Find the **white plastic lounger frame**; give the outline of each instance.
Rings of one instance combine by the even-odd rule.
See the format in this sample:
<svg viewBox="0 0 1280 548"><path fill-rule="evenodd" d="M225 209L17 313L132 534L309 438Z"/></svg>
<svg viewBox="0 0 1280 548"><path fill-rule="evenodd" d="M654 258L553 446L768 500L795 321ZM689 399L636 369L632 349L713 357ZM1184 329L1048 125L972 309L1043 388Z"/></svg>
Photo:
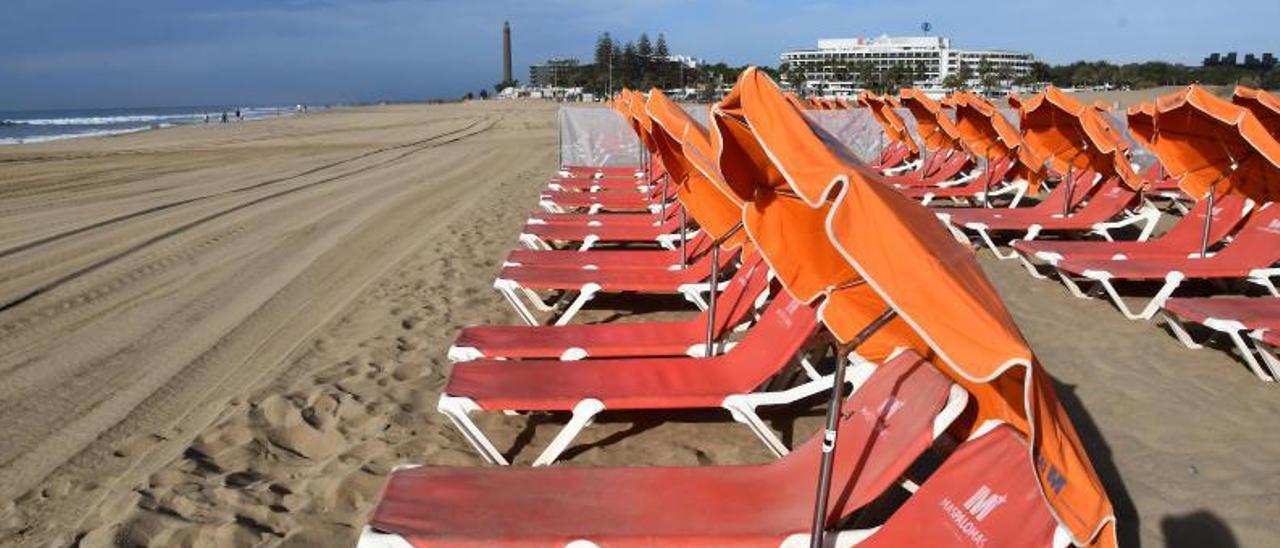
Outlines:
<svg viewBox="0 0 1280 548"><path fill-rule="evenodd" d="M1008 260L1020 257L1019 253L1011 247L1008 252L1002 252L993 239L987 224L979 222L969 222L960 227L951 222L951 214L940 212L936 214L957 240L964 244L974 246L973 240L967 235L966 230L975 232L980 242L988 248L999 259ZM1125 212L1125 218L1115 221L1096 223L1090 229L1091 233L1100 235L1108 240L1112 240L1111 230L1138 223L1144 223L1137 241L1146 241L1153 232L1160 217L1160 211L1149 204L1145 204L1137 213ZM1009 245L1016 241L1031 241L1039 237L1044 228L1039 224L1031 224L1022 237L1009 240Z"/></svg>
<svg viewBox="0 0 1280 548"><path fill-rule="evenodd" d="M1186 278L1183 272L1175 270L1168 273L1165 277L1164 284L1140 311L1134 312L1120 296L1111 281L1114 275L1104 270L1086 270L1081 273L1079 281L1073 275L1055 267L1060 278L1072 294L1078 298L1091 298L1091 294L1100 289L1105 292L1113 303L1129 320L1143 320L1152 318L1164 305L1167 300ZM1280 276L1280 268L1253 269L1248 275L1246 281L1260 285L1266 288L1272 296L1280 297L1280 293L1272 279ZM1086 293L1080 286L1080 281L1090 281L1095 283L1095 287Z"/></svg>
<svg viewBox="0 0 1280 548"><path fill-rule="evenodd" d="M535 315L532 308L544 312L560 312L552 325L566 325L592 299L602 290L602 285L592 282L584 284L576 290L565 291L557 298L550 302L546 301L533 290L523 287L516 280L499 278L494 281L494 286L513 307L521 318L529 325L542 325ZM708 306L704 294L712 288L708 282L681 284L672 293L678 293L701 310L705 310ZM729 279L717 283L716 291L723 291L729 286Z"/></svg>
<svg viewBox="0 0 1280 548"><path fill-rule="evenodd" d="M1260 339L1255 341L1259 354L1263 354L1263 364L1255 357L1253 348L1245 339L1247 327L1237 320L1216 318L1212 317L1198 323L1209 329L1225 334L1230 338L1241 358L1255 375L1264 382L1274 382L1280 378L1280 364L1271 363L1266 360L1264 345ZM1178 340L1190 349L1201 349L1203 345L1195 341L1185 327L1181 319L1167 310L1161 310L1161 317Z"/></svg>
<svg viewBox="0 0 1280 548"><path fill-rule="evenodd" d="M1250 337L1254 339L1254 343L1257 350L1263 361L1267 366L1268 370L1273 372L1273 374L1280 372L1280 357L1270 345L1262 340L1265 330L1256 330L1250 333ZM1280 375L1276 375L1275 379L1280 380Z"/></svg>
<svg viewBox="0 0 1280 548"><path fill-rule="evenodd" d="M919 168L922 162L919 158L906 163L893 167L881 170L881 173L885 175L896 175L915 170Z"/></svg>
<svg viewBox="0 0 1280 548"><path fill-rule="evenodd" d="M761 392L728 396L721 404L735 420L748 426L767 448L778 457L788 454L788 450L756 412L759 406L787 405L830 389L833 376L826 375L789 389L777 392ZM442 394L437 409L446 416L484 460L492 464L503 465L510 464L470 417L470 413L483 409L473 400L466 397ZM593 398L586 398L576 403L569 420L531 465L544 466L554 463L581 431L593 421L595 416L606 409L604 404ZM957 385L952 385L947 403L935 420L933 436L938 437L964 409L968 400L968 393ZM875 367L865 362L848 365L848 377L857 388L874 372Z"/></svg>

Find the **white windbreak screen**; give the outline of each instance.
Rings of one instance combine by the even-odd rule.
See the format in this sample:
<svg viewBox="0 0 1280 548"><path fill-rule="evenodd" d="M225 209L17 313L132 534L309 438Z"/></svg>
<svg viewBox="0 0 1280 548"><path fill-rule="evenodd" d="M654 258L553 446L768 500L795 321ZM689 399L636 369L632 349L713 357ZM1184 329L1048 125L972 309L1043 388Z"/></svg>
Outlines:
<svg viewBox="0 0 1280 548"><path fill-rule="evenodd" d="M709 121L709 106L705 104L689 103L681 103L680 106L697 122L706 128Z"/></svg>
<svg viewBox="0 0 1280 548"><path fill-rule="evenodd" d="M821 136L825 139L831 139L840 144L864 163L870 163L878 157L884 145L882 129L866 108L848 110L813 110L804 112L810 121L822 129L827 134Z"/></svg>
<svg viewBox="0 0 1280 548"><path fill-rule="evenodd" d="M1119 133L1128 143L1130 148L1130 161L1136 171L1140 172L1144 171L1154 165L1158 160L1152 153L1144 148L1133 138L1128 129L1127 117L1113 112L1105 111L1102 113L1104 117Z"/></svg>
<svg viewBox="0 0 1280 548"><path fill-rule="evenodd" d="M601 167L608 166L639 166L641 162L641 145L638 137L623 117L614 110L607 108L577 107L561 107L558 114L560 141L560 165Z"/></svg>

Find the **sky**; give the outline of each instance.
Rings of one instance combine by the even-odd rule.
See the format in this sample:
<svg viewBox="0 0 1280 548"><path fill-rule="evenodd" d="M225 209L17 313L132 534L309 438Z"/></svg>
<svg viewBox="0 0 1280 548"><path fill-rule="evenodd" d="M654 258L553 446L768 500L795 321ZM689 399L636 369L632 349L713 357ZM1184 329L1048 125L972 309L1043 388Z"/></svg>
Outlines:
<svg viewBox="0 0 1280 548"><path fill-rule="evenodd" d="M526 81L529 64L554 56L575 56L589 61L596 36L605 30L621 41L664 32L673 52L734 64L776 64L782 50L814 46L818 38L919 34L920 23L930 21L934 33L950 37L956 47L1026 50L1051 63L1103 59L1120 62L1158 59L1197 65L1208 52L1280 52L1280 0L1077 0L1049 2L1034 0L945 1L925 0L792 1L702 0L591 1L541 0L2 0L5 29L0 34L0 110L236 104L313 104L453 97L491 87L501 78L501 25L509 18L513 31L515 77Z"/></svg>

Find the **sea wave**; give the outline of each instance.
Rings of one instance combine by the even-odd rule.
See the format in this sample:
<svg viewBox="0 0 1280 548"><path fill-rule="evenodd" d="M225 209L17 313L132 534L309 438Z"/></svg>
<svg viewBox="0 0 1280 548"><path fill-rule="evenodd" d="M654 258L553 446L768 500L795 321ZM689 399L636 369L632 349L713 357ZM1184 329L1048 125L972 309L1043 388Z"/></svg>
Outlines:
<svg viewBox="0 0 1280 548"><path fill-rule="evenodd" d="M133 123L150 123L188 119L203 118L204 114L187 113L186 114L150 115L130 115L58 118L28 119L10 119L0 120L0 124L7 125L55 126L80 125L84 126L107 125Z"/></svg>
<svg viewBox="0 0 1280 548"><path fill-rule="evenodd" d="M66 133L16 138L0 138L0 145L30 144L76 138L109 136L126 134L149 130L152 126L140 127L121 129L109 129L70 133ZM154 127L170 127L170 124L159 124Z"/></svg>

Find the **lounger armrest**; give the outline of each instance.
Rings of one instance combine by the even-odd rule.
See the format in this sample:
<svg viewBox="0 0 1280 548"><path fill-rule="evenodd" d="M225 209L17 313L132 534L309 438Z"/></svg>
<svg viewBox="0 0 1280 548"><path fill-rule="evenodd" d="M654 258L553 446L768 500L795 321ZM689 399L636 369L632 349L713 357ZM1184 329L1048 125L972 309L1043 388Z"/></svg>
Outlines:
<svg viewBox="0 0 1280 548"><path fill-rule="evenodd" d="M1136 241L1147 241L1161 217L1161 212L1155 207L1144 205L1139 212L1117 221L1097 223L1093 225L1091 232L1100 236L1109 241L1115 241L1110 231L1144 222L1142 230Z"/></svg>

